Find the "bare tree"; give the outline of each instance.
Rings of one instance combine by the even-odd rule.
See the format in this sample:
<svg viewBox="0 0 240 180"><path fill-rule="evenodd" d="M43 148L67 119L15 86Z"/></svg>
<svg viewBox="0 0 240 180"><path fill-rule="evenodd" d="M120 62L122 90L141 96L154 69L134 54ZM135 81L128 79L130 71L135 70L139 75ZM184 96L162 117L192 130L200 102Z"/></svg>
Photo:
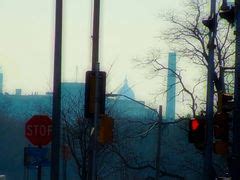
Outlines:
<svg viewBox="0 0 240 180"><path fill-rule="evenodd" d="M146 176L150 176L155 174L156 169L155 165L156 147L155 139L156 141L157 131L156 114L151 114L143 107L136 112L138 112L138 116L131 114L137 110L126 108L120 108L121 102L114 102L120 99L112 99L112 101L107 108L108 111L115 120L114 127L114 142L111 144L102 145L98 144L97 154L98 170L98 177L103 179L121 176L121 179L139 177L139 172L143 173ZM91 144L91 122L87 119L83 117L83 105L81 93L79 93L79 97L68 95L63 99L62 118L65 129L65 142L69 145L72 157L80 179L86 179L89 172L88 169L89 168ZM161 167L160 172L160 176L165 176L174 177L179 179L183 179L182 177ZM139 115L139 111L146 111L147 113L145 119ZM145 148L152 147L152 151L147 151ZM131 102L124 102L129 105Z"/></svg>
<svg viewBox="0 0 240 180"><path fill-rule="evenodd" d="M208 18L207 6L208 1L204 0L189 0L185 5L187 10L181 13L181 15L167 15L163 16L164 20L165 20L171 24L171 26L166 32L162 34L161 38L168 41L182 57L186 57L188 59L192 62L204 66L207 70L209 61L208 50L208 35L209 31L207 27L202 24L202 20ZM217 37L215 43L216 48L215 55L215 71L214 78L215 86L218 92L224 91L224 81L223 68L226 64L230 64L231 58L235 53L233 47L235 40L231 32L231 27L218 17Z"/></svg>
<svg viewBox="0 0 240 180"><path fill-rule="evenodd" d="M197 104L200 99L200 98L197 91L196 93L196 90L200 84L201 84L205 81L205 77L199 77L197 81L195 82L194 83L192 87L188 87L185 82L182 73L183 69L176 68L178 69L176 71L168 67L162 63L161 53L155 51L151 51L148 56L142 60L137 59L138 66L145 68L150 65L152 72L151 70L151 75L154 79L156 76L157 78L160 73L162 77L162 71L171 72L171 75L176 77L176 82L172 84L164 90L158 91L157 96L167 93L173 86L179 85L180 88L178 90L175 96L174 97L178 96L182 96L183 101L187 101L187 105L191 110L192 116L195 117L199 108L201 108L201 105ZM185 95L187 95L187 98L185 98Z"/></svg>
<svg viewBox="0 0 240 180"><path fill-rule="evenodd" d="M204 0L188 0L185 4L185 10L180 12L175 13L161 14L160 18L168 23L169 28L160 34L159 38L167 42L177 53L180 60L185 62L185 64L195 64L200 66L198 67L207 73L209 59L208 52L209 43L208 45L209 36L208 38L209 29L202 24L202 20L208 18L207 6L208 1ZM171 72L176 78L177 82L171 86L180 85L180 88L175 96L182 95L182 96L187 95L190 102L188 105L190 108L193 116L196 116L197 110L201 111L201 107L205 104L205 100L202 100L199 96L200 93L196 91L200 84L206 82L206 76L199 77L190 87L186 83L185 77L182 74L182 70L188 70L178 67L176 71L167 67L161 60L161 52L155 50L150 52L148 56L142 60L137 60L138 64L143 65L144 69L148 65L153 71L154 76L161 74L163 70ZM232 34L231 26L224 21L218 18L217 36L215 42L215 61L214 82L217 92L225 92L225 85L228 81L224 82L224 66L232 66L232 58L235 52L233 47L235 40ZM169 89L164 90L158 94L166 93Z"/></svg>

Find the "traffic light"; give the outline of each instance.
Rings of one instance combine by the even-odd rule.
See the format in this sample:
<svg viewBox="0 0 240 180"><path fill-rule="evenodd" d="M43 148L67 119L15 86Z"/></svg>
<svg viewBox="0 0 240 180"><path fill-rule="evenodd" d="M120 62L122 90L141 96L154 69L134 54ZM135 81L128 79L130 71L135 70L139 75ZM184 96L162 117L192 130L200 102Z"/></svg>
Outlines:
<svg viewBox="0 0 240 180"><path fill-rule="evenodd" d="M234 106L233 96L230 94L223 93L219 93L218 96L218 111L215 113L214 118L213 124L214 128L214 145L213 143L214 152L217 154L224 155L228 153L229 139L229 123L231 118L229 112L231 112L233 110Z"/></svg>
<svg viewBox="0 0 240 180"><path fill-rule="evenodd" d="M229 135L229 116L227 112L217 112L214 117L214 137L214 145L213 143L214 152L217 154L223 155L228 153Z"/></svg>
<svg viewBox="0 0 240 180"><path fill-rule="evenodd" d="M228 147L229 145L229 143L225 141L215 141L213 145L213 146L214 153L221 155L225 155L229 153Z"/></svg>
<svg viewBox="0 0 240 180"><path fill-rule="evenodd" d="M219 14L219 16L224 19L228 21L230 24L234 24L235 18L235 7L233 6L227 6L225 3L223 6L222 4Z"/></svg>
<svg viewBox="0 0 240 180"><path fill-rule="evenodd" d="M202 150L204 148L205 140L205 120L202 116L201 118L194 118L189 121L189 141L190 143L194 143L194 144L198 149Z"/></svg>
<svg viewBox="0 0 240 180"><path fill-rule="evenodd" d="M203 19L202 22L204 26L208 27L209 30L212 31L214 30L215 23L215 19L211 17L206 18L208 19Z"/></svg>
<svg viewBox="0 0 240 180"><path fill-rule="evenodd" d="M233 110L234 106L233 95L224 93L219 93L218 96L218 112L229 112Z"/></svg>
<svg viewBox="0 0 240 180"><path fill-rule="evenodd" d="M229 120L229 115L225 112L217 112L214 117L214 136L215 140L228 141L229 139L229 128L228 124Z"/></svg>
<svg viewBox="0 0 240 180"><path fill-rule="evenodd" d="M95 108L95 104L96 96L95 98L96 92L96 72L92 71L87 71L86 74L85 94L85 110L84 114L86 118L93 118L94 116ZM99 72L98 85L98 96L99 110L99 114L104 114L105 112L105 100L106 82L106 73L101 71Z"/></svg>
<svg viewBox="0 0 240 180"><path fill-rule="evenodd" d="M98 138L98 142L101 144L111 144L113 141L113 134L114 122L113 118L110 117L106 115L101 115L100 118L99 131Z"/></svg>

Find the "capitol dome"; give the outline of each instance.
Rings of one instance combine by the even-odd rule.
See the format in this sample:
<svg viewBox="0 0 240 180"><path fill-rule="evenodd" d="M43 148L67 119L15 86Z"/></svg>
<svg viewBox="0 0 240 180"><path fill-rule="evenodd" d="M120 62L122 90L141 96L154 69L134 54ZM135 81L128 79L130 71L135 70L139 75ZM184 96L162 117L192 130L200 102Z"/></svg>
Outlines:
<svg viewBox="0 0 240 180"><path fill-rule="evenodd" d="M135 95L132 89L129 87L127 78L125 78L123 85L120 89L119 88L118 94L124 95L130 98L135 99Z"/></svg>

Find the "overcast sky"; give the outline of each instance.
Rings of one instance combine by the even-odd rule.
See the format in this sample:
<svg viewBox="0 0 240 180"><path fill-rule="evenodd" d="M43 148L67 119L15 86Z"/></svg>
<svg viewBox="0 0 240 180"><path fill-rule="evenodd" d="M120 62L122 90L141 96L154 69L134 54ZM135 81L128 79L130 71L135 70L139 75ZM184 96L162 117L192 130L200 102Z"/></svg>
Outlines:
<svg viewBox="0 0 240 180"><path fill-rule="evenodd" d="M100 49L100 61L102 70L108 71L112 63L115 62L111 72L108 78L108 92L117 90L127 75L130 84L135 92L138 99L143 100L150 101L151 96L160 85L153 81L149 80L147 70L133 68L137 64L132 60L135 58L143 58L152 48L159 48L161 52L166 53L170 50L166 44L158 39L159 32L167 28L159 17L159 13L165 13L174 11L183 7L181 0L101 0ZM54 36L55 0L0 0L0 19L1 25L0 32L0 62L4 75L4 91L13 93L16 88L21 88L24 94L30 94L34 92L44 93L52 89L53 56ZM92 8L93 2L90 0L64 0L63 31L63 81L76 81L83 82L85 77L85 71L91 69L91 28ZM163 54L163 61L167 61L167 56ZM78 73L75 72L78 68Z"/></svg>

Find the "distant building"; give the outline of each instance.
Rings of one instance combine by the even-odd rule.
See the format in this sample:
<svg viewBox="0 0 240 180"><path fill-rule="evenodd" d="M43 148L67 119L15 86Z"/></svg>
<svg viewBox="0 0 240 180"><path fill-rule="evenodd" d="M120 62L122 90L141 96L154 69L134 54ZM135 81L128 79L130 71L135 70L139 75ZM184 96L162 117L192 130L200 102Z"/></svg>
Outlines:
<svg viewBox="0 0 240 180"><path fill-rule="evenodd" d="M175 119L175 105L176 97L175 99L176 93L176 77L174 73L172 71L176 72L176 53L174 52L170 52L168 58L168 68L171 70L168 70L167 83L167 94L166 111L166 121L174 121Z"/></svg>
<svg viewBox="0 0 240 180"><path fill-rule="evenodd" d="M132 87L129 87L127 78L125 78L123 85L120 89L119 88L118 94L124 95L132 99L135 99L135 95L132 89L130 88ZM126 101L126 98L122 97L118 98L121 99L125 99Z"/></svg>
<svg viewBox="0 0 240 180"><path fill-rule="evenodd" d="M156 146L156 128L146 133L147 137L143 139L142 137L132 139L131 136L139 135L140 132L147 130L147 128L151 123L155 124L157 114L144 106L144 102L141 101L135 102L135 95L133 90L129 86L126 78L118 93L127 97L118 96L111 98L106 96L106 114L108 114L114 118L114 127L119 143L123 143L128 142L127 146L132 149L136 152L136 156L141 157L144 162L155 158L154 150ZM51 118L52 110L52 94L51 92L41 95L35 93L31 95L19 95L19 90L18 93L11 95L3 95L0 99L1 110L13 119L20 121L25 121L37 114L49 115ZM77 83L65 82L61 84L62 97L61 102L62 115L61 117L69 122L77 122L78 117L83 118L84 106L85 83ZM139 179L139 177L147 177L152 171L150 170L142 172L136 172L126 168L122 177L122 179L127 179L126 176L130 179ZM109 152L109 153L104 163L110 161L115 164L119 164L119 158L116 158L115 154ZM13 172L16 172L17 167L22 167L22 159L16 163L16 166L7 167L4 161L4 169L9 169ZM75 177L75 165L73 161L69 161L69 167L68 174ZM107 164L101 169L102 174L108 174L110 168ZM120 173L116 173L107 178L102 179L117 179L120 177ZM128 153L128 148L125 148L126 146L121 144L122 146L121 152ZM15 177L9 179L17 179L15 174L9 172L6 176ZM10 157L7 161L10 164L12 164ZM22 154L18 152L19 157L23 158ZM21 146L23 150L24 141ZM148 145L141 146L145 143ZM22 171L17 172L19 175ZM68 178L71 179L78 179L76 178ZM23 137L24 133L21 132ZM27 144L28 140L24 143ZM69 171L74 173L69 173Z"/></svg>
<svg viewBox="0 0 240 180"><path fill-rule="evenodd" d="M76 96L80 96L84 97L85 87L85 83L68 82L62 82L61 85L62 92L62 96L68 96L66 95Z"/></svg>
<svg viewBox="0 0 240 180"><path fill-rule="evenodd" d="M112 98L111 97L106 99L107 103L107 109L111 110L111 112L119 117L124 118L128 118L136 120L143 120L141 121L148 120L152 120L156 119L156 113L149 109L145 107L145 103L146 102L142 101L135 100L135 96L134 92L130 86L129 86L127 78L125 78L125 79L122 86L117 92L117 96L116 96Z"/></svg>
<svg viewBox="0 0 240 180"><path fill-rule="evenodd" d="M15 94L13 94L5 93L0 99L1 110L8 114L9 117L22 121L24 121L28 119L33 115L40 114L46 114L50 116L51 116L52 112L51 113L52 107L52 97L53 93L52 92L48 92L44 95L40 95L36 92L35 92L30 95L23 95L21 89L16 89ZM73 104L77 102L78 103L79 109L83 111L84 93L85 84L83 83L71 83L65 82L61 84L62 94L62 109L65 109L64 110L68 107L73 106ZM69 103L72 102L71 104Z"/></svg>
<svg viewBox="0 0 240 180"><path fill-rule="evenodd" d="M16 89L16 95L20 96L22 94L22 90L20 89Z"/></svg>

